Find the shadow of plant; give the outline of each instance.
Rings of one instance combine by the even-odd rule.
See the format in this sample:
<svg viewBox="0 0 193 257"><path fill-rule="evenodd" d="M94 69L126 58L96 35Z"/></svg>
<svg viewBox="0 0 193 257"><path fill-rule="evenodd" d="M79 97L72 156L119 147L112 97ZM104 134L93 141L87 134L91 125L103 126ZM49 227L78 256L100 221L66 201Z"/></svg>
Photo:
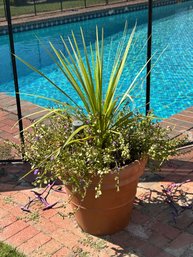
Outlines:
<svg viewBox="0 0 193 257"><path fill-rule="evenodd" d="M187 180L188 179L192 180L193 174L193 164L191 161L180 159L172 159L163 165L160 173L153 173L146 171L139 184L138 191L130 224L123 230L113 235L97 237L87 235L82 239L80 241L80 249L73 250L73 256L91 256L91 252L84 247L87 246L96 253L102 257L105 252L106 256L131 257L141 257L158 256L161 252L163 257L170 253L170 243L182 232L193 234L192 226L193 214L192 208L193 202L193 192ZM4 165L7 174L11 174L15 172L20 175L29 170L30 166L27 164L15 164ZM169 192L172 193L173 203L170 199L171 195L166 196L167 190L170 184ZM28 182L33 181L34 176L26 178ZM0 182L3 183L3 179L8 175L0 177ZM12 185L18 181L12 180ZM7 197L6 201L11 201Z"/></svg>
<svg viewBox="0 0 193 257"><path fill-rule="evenodd" d="M31 182L35 179L34 178L32 175L27 177L24 181L24 179L21 179L23 175L29 171L30 169L30 165L27 163L1 163L0 166L0 192L13 191L17 191L22 190L28 188L32 188Z"/></svg>
<svg viewBox="0 0 193 257"><path fill-rule="evenodd" d="M122 257L126 256L137 257L141 257L158 256L161 252L162 256L166 256L174 249L170 249L169 245L182 231L193 234L193 230L189 227L192 223L193 213L193 191L186 191L189 181L178 183L170 183L166 186L164 183L155 189L148 187L148 182L142 182L138 188L143 192L136 197L135 206L132 215L130 224L125 229L120 232L110 236L101 237L110 244L111 249L114 253L109 256L117 256ZM147 175L145 175L147 181Z"/></svg>

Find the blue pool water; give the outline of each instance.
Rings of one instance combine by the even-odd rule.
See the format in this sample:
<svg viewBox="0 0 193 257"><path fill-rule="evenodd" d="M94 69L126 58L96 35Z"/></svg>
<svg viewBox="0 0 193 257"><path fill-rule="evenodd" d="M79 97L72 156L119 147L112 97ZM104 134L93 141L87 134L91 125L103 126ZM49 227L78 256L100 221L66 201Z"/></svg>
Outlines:
<svg viewBox="0 0 193 257"><path fill-rule="evenodd" d="M168 117L188 107L193 105L193 4L193 0L188 2L156 8L153 11L153 52L155 56L152 61L153 68L151 80L151 107L159 117ZM127 39L137 19L137 29L132 47L125 70L122 76L119 91L119 95L127 88L146 61L147 10L117 15L74 23L20 33L14 34L16 54L39 69L67 92L80 104L80 100L73 93L69 84L49 58L41 44L48 46L49 39L57 48L64 50L59 37L61 35L66 39L70 34L72 29L80 41L80 25L85 32L87 45L94 44L96 24L99 28L104 27L105 33L105 71L104 86L107 84L115 50L122 35L125 22L128 21L129 29L126 37ZM43 106L51 106L54 104L46 100L25 95L25 93L41 95L63 101L67 100L45 80L37 74L33 72L18 61L18 66L19 84L21 93L21 98ZM14 90L11 66L8 40L8 36L0 36L0 92L8 92L13 95ZM132 106L144 111L145 107L145 70L141 75L131 94L135 102ZM159 55L165 48L164 52L158 60ZM37 40L36 35L41 39L41 43Z"/></svg>

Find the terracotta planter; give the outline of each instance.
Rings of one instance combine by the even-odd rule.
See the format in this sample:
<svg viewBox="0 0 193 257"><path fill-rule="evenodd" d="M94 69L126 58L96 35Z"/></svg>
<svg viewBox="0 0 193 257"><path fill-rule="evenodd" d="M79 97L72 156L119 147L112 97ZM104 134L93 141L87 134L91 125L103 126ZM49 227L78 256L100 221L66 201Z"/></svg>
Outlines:
<svg viewBox="0 0 193 257"><path fill-rule="evenodd" d="M107 175L104 180L102 186L102 194L99 198L95 199L95 185L97 184L97 180L94 180L92 184L88 190L85 198L82 202L76 195L72 197L71 206L72 204L73 209L79 207L79 210L75 212L75 216L78 224L85 232L95 235L103 235L112 234L122 229L128 225L130 218L139 178L143 174L146 163L144 159L143 161L135 161L129 165L123 168L120 172L120 190L118 193L115 187L115 175L111 174ZM67 187L67 193L71 195L70 187Z"/></svg>

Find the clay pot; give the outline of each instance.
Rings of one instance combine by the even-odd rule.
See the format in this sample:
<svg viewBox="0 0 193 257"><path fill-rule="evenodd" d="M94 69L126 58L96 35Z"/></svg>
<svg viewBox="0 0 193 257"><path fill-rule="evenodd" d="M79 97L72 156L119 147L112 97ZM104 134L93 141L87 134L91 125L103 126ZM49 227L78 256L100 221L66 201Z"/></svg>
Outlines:
<svg viewBox="0 0 193 257"><path fill-rule="evenodd" d="M146 163L145 159L141 161L135 161L129 165L120 170L120 191L117 192L115 185L115 174L109 174L104 178L102 186L102 194L99 198L95 199L95 187L97 184L97 179L94 180L91 185L88 189L86 196L82 202L79 196L73 195L72 197L71 204L74 209L79 209L75 213L75 217L79 225L84 231L93 235L103 235L112 234L122 229L128 225L130 218L134 200L136 193L137 185L139 178L143 173L145 168ZM68 194L71 195L70 187L66 188Z"/></svg>

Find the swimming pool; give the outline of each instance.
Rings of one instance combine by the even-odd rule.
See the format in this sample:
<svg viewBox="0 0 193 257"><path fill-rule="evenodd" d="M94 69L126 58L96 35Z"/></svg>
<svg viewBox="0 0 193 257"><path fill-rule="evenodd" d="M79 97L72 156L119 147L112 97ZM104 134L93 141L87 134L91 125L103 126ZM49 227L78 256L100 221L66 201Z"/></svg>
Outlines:
<svg viewBox="0 0 193 257"><path fill-rule="evenodd" d="M151 83L151 107L157 116L164 117L168 117L188 107L193 105L193 7L193 1L189 1L183 3L154 8L153 17L153 52L157 52L152 62L153 66L162 51L167 48L158 61L152 72ZM56 47L63 49L62 44L59 39L60 34L66 39L72 31L80 38L79 28L82 27L85 33L87 43L94 43L96 24L99 28L104 27L105 33L105 78L104 83L108 82L109 68L112 63L112 56L114 51L117 47L119 40L122 35L125 22L127 19L129 26L128 37L137 19L138 24L133 46L123 75L121 79L120 90L119 94L129 85L146 60L147 9L141 11L133 12L100 18L47 28L14 34L16 54L38 68L56 83L65 89L72 97L72 93L68 83L61 75L46 53L44 49L37 40L36 35L40 38L43 45L47 46L49 40L53 42ZM18 66L19 84L21 93L21 98L43 106L52 106L51 102L38 98L26 96L25 93L41 95L48 97L53 97L59 100L65 101L65 99L61 99L61 95L41 77L30 70L18 61ZM8 42L8 36L0 36L0 91L12 93L14 92ZM143 72L138 83L132 93L132 95L135 100L135 107L144 112L145 106L145 81L142 80L146 73ZM78 96L74 95L75 100Z"/></svg>

